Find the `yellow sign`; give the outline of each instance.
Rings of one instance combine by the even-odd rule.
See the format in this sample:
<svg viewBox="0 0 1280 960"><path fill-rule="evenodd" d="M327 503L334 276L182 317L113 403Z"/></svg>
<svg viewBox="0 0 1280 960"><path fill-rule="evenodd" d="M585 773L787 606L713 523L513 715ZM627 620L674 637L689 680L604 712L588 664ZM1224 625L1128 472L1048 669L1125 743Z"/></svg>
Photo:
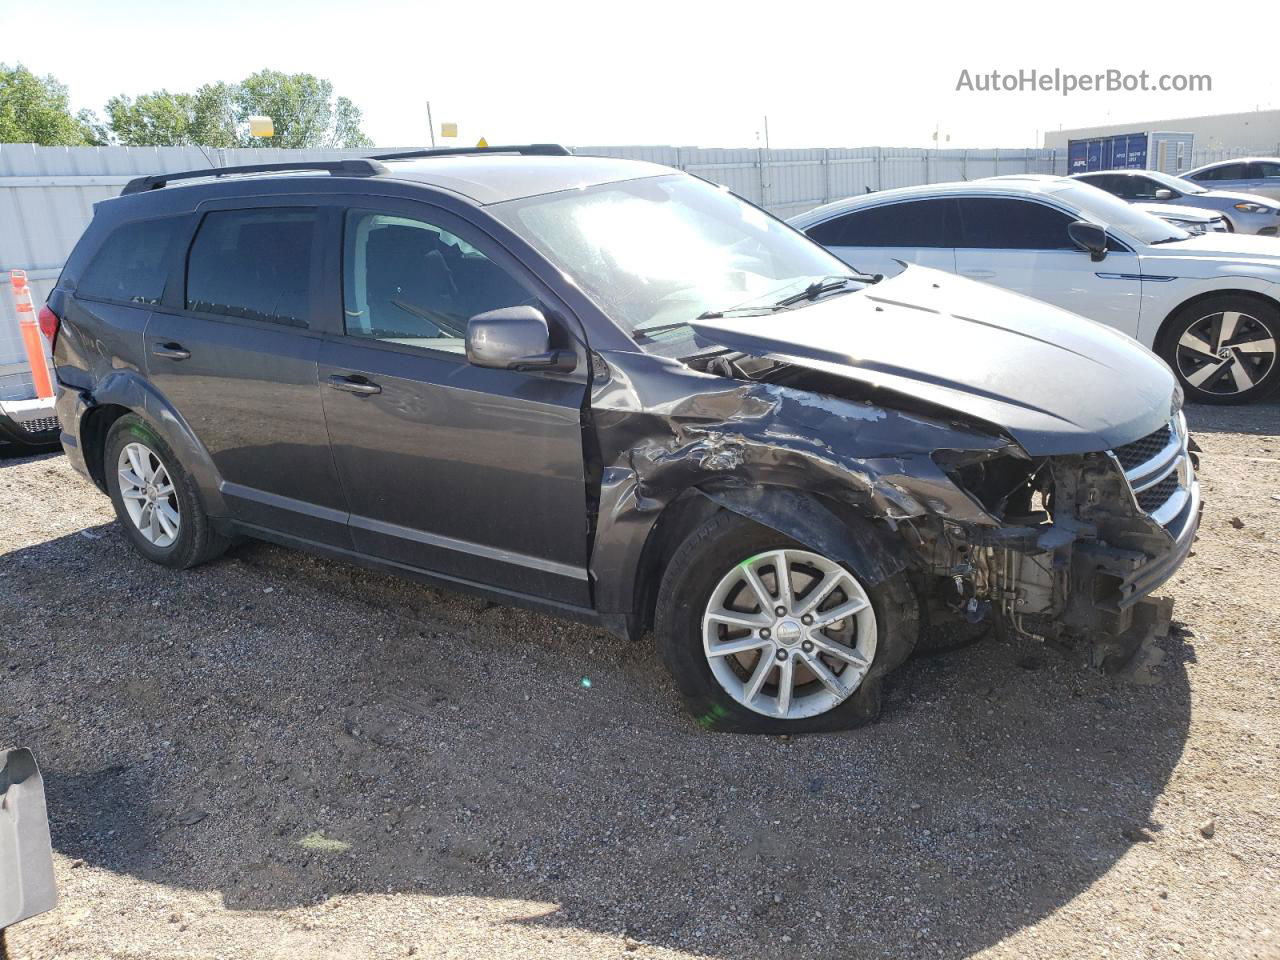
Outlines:
<svg viewBox="0 0 1280 960"><path fill-rule="evenodd" d="M267 116L250 116L248 119L250 136L268 138L274 135L273 121L271 117Z"/></svg>
<svg viewBox="0 0 1280 960"><path fill-rule="evenodd" d="M441 136L448 138L456 138L458 135L458 128L456 123L448 122L443 122L441 125Z"/></svg>
<svg viewBox="0 0 1280 960"><path fill-rule="evenodd" d="M476 146L479 148L487 148L489 145L487 141L484 137L481 137Z"/></svg>

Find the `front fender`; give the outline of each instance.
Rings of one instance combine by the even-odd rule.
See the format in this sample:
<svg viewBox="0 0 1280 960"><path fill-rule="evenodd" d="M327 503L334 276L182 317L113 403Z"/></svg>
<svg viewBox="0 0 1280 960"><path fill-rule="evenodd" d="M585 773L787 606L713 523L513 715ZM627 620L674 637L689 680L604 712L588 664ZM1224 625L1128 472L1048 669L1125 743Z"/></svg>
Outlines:
<svg viewBox="0 0 1280 960"><path fill-rule="evenodd" d="M899 543L876 535L864 524L852 524L842 519L830 508L815 497L798 490L774 487L724 487L698 491L722 507L770 528L846 565L868 584L881 582L906 568L908 564Z"/></svg>

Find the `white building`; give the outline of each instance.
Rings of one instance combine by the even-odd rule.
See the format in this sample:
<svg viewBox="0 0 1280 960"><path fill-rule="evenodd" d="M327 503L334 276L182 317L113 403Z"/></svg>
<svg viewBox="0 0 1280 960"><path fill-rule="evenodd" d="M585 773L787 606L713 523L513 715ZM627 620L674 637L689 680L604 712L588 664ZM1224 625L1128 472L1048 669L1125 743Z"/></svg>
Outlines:
<svg viewBox="0 0 1280 960"><path fill-rule="evenodd" d="M1133 133L1152 133L1166 131L1191 132L1194 136L1194 149L1200 162L1221 157L1252 155L1280 156L1280 109L1239 113L1118 123L1046 132L1043 144L1044 148L1066 150L1069 141L1100 138Z"/></svg>

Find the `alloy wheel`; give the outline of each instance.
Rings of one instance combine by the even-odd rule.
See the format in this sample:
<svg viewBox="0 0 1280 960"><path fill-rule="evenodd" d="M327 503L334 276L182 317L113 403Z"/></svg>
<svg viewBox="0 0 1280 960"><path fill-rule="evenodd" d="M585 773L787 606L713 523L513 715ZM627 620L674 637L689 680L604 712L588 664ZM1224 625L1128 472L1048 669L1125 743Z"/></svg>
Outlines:
<svg viewBox="0 0 1280 960"><path fill-rule="evenodd" d="M703 649L715 680L735 701L754 712L775 718L800 719L820 715L839 705L859 688L876 655L877 627L874 611L865 589L846 568L815 553L797 549L780 549L750 557L726 573L712 592L703 617Z"/></svg>
<svg viewBox="0 0 1280 960"><path fill-rule="evenodd" d="M126 511L135 527L148 542L160 548L171 546L177 539L181 524L180 507L176 489L167 469L156 453L142 443L130 442L120 451L117 467L121 498Z"/></svg>
<svg viewBox="0 0 1280 960"><path fill-rule="evenodd" d="M1202 317L1189 325L1178 340L1176 354L1177 369L1189 385L1207 393L1227 396L1241 393L1254 387L1267 377L1275 363L1278 344L1266 326L1249 314L1236 311L1224 311Z"/></svg>

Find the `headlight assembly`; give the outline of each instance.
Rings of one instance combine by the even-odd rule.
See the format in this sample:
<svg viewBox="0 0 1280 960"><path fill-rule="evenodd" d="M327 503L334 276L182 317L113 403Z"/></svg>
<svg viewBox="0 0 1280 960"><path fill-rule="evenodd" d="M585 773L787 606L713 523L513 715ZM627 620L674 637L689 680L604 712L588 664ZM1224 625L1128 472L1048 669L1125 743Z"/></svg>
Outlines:
<svg viewBox="0 0 1280 960"><path fill-rule="evenodd" d="M1273 214L1279 212L1276 208L1262 204L1253 202L1244 201L1239 203L1234 204L1234 209L1244 213L1255 214Z"/></svg>

